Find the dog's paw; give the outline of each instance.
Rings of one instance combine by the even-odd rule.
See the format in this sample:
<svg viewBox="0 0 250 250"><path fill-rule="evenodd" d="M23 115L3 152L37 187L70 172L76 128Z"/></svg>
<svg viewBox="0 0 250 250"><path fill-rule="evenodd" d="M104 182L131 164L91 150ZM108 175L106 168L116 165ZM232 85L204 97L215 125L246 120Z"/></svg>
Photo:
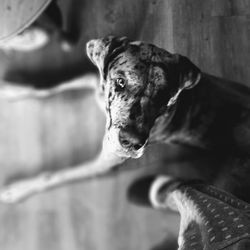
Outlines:
<svg viewBox="0 0 250 250"><path fill-rule="evenodd" d="M8 204L15 203L22 201L27 198L33 194L37 192L33 182L29 181L21 181L12 184L8 186L4 187L0 190L0 202Z"/></svg>
<svg viewBox="0 0 250 250"><path fill-rule="evenodd" d="M173 178L169 176L148 176L137 179L130 186L127 192L127 194L128 200L138 205L149 206L153 207L154 208L166 208L165 200L168 193L177 182L178 184L178 180Z"/></svg>
<svg viewBox="0 0 250 250"><path fill-rule="evenodd" d="M156 178L156 176L147 176L135 180L129 187L127 191L127 197L129 201L137 205L150 207L151 205L149 194L151 186L155 180Z"/></svg>

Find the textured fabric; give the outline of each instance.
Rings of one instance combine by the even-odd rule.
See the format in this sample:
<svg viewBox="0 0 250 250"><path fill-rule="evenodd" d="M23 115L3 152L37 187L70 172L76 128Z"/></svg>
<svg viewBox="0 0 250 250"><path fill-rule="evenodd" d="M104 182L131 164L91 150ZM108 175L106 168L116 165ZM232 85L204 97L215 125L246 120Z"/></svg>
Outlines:
<svg viewBox="0 0 250 250"><path fill-rule="evenodd" d="M174 202L178 211L180 212L181 217L179 239L178 237L179 250L198 250L202 249L207 250L231 249L235 250L244 249L250 249L250 205L240 200L235 197L212 186L201 184L197 184L187 183L189 184L180 183L180 185L175 185L175 189L171 189L169 185L160 189L158 194L159 201L164 202L167 207Z"/></svg>

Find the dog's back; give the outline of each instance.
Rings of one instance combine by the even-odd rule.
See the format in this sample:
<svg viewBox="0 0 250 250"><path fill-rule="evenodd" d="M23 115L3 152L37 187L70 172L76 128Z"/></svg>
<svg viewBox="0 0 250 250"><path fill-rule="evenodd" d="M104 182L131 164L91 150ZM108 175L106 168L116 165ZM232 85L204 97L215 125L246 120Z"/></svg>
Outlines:
<svg viewBox="0 0 250 250"><path fill-rule="evenodd" d="M223 79L211 76L205 75L205 79L207 79L206 85L210 85L213 90L212 93L215 95L209 97L212 98L212 103L216 103L218 106L214 108L214 112L218 112L219 117L218 118L222 123L217 125L222 127L221 134L214 134L219 137L223 134L228 137L224 138L224 139L227 144L235 153L250 155L250 89L243 85ZM215 126L218 124L214 124Z"/></svg>

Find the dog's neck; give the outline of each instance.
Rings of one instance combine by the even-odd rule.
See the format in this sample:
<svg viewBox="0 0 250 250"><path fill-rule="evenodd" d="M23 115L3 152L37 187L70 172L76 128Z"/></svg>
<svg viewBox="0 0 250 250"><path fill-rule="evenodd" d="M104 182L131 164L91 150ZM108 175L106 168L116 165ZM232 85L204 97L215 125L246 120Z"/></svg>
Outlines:
<svg viewBox="0 0 250 250"><path fill-rule="evenodd" d="M155 125L152 130L150 136L150 142L154 142L175 143L187 144L201 147L204 146L200 143L202 142L201 138L206 129L206 124L193 124L193 120L196 116L200 116L203 108L196 99L196 88L194 91L193 89L184 92L179 95L177 102L170 107L168 107L165 113L157 119Z"/></svg>
<svg viewBox="0 0 250 250"><path fill-rule="evenodd" d="M223 86L220 78L216 83L217 78L204 74L197 86L180 94L175 105L162 116L157 121L150 136L150 141L153 142L175 143L186 144L203 148L212 148L216 150L216 147L229 147L233 144L231 136L228 136L231 132L235 125L235 123L238 119L240 114L238 106L242 106L242 102L237 105L237 94L234 89L230 89L227 82L227 86ZM241 90L240 89L238 99L242 100Z"/></svg>

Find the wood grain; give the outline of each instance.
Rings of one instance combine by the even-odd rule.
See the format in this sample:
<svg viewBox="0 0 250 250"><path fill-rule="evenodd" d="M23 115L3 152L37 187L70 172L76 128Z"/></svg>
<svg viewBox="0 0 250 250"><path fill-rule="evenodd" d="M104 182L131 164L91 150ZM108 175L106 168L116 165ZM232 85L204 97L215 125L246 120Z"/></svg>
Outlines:
<svg viewBox="0 0 250 250"><path fill-rule="evenodd" d="M108 34L125 35L154 43L170 51L183 54L191 58L203 71L245 84L250 86L250 43L249 2L242 0L237 1L195 0L156 0L144 1L140 0L116 1L91 0L82 1L72 0L59 1L65 16L65 28L79 32L79 40L72 52L65 54L58 47L58 42L55 37L50 45L43 50L32 53L19 54L15 53L8 54L0 53L0 74L3 79L38 81L60 78L64 73L68 76L81 73L85 66L84 45L88 39ZM166 165L166 173L179 174L180 165L183 174L198 174L183 162L178 164L171 160L178 151L168 147L152 147L152 151L147 153L139 162L128 161L123 167L136 168L141 165L148 168L116 173L107 177L69 185L35 197L16 206L5 206L0 203L0 248L4 250L67 250L99 250L151 249L165 239L178 233L178 215L165 214L132 205L126 200L126 191L132 180L156 168ZM0 182L2 186L10 178L33 174L49 168L58 169L79 163L93 157L100 147L105 120L98 108L91 92L81 91L72 91L41 100L30 99L16 102L0 101L0 163L1 169ZM157 249L172 249L166 247Z"/></svg>

